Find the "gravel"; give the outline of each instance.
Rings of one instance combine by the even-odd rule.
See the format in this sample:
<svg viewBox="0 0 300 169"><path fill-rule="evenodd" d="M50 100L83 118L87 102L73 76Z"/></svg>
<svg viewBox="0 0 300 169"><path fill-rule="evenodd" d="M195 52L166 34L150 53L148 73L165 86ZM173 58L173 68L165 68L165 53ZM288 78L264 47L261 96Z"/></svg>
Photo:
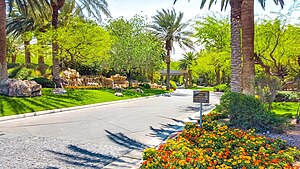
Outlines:
<svg viewBox="0 0 300 169"><path fill-rule="evenodd" d="M121 156L128 153L131 149L116 146L112 146L73 141L50 138L27 136L14 136L8 137L0 133L0 169L56 169L75 168L73 169L82 168L101 168L106 165L116 160Z"/></svg>

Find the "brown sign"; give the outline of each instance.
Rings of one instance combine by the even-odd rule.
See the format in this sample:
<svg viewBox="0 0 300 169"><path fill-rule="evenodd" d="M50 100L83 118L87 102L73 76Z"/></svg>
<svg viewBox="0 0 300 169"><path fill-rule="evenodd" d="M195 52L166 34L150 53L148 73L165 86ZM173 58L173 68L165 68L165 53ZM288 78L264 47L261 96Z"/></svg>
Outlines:
<svg viewBox="0 0 300 169"><path fill-rule="evenodd" d="M193 91L193 102L196 103L209 103L209 91Z"/></svg>

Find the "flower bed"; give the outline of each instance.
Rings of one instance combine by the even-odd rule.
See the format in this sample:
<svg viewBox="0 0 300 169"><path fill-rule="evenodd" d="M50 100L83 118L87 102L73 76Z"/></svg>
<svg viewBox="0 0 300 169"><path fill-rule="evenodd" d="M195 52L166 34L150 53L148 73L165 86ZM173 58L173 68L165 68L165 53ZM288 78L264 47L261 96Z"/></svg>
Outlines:
<svg viewBox="0 0 300 169"><path fill-rule="evenodd" d="M187 123L184 130L177 138L168 140L165 144L160 145L158 149L150 148L146 149L143 154L143 162L141 168L150 168L154 169L167 168L175 169L180 168L184 169L225 168L243 168L241 169L252 168L257 169L264 168L293 168L293 161L300 156L300 152L298 149L287 146L285 141L279 139L275 140L269 139L264 136L255 135L254 130L250 130L246 132L239 129L232 129L225 125L222 125L214 120L218 119L218 114L211 114L204 117L203 128L199 128L197 125L191 123Z"/></svg>

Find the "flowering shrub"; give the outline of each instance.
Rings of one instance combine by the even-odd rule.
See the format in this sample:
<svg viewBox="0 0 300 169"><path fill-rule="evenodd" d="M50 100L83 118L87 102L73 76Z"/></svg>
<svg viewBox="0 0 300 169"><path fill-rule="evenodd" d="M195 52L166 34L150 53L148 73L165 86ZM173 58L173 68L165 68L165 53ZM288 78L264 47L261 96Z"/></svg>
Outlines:
<svg viewBox="0 0 300 169"><path fill-rule="evenodd" d="M143 154L143 162L141 168L144 169L148 168L155 169L166 168L175 169L179 168L186 169L192 169L235 168L239 168L244 169L249 168L253 169L270 168L293 168L292 164L296 158L299 158L300 154L299 149L288 147L284 141L279 139L275 140L269 139L264 136L255 135L254 130L249 130L246 132L239 129L232 129L225 125L220 125L217 121L211 120L217 118L219 114L213 114L208 116L204 116L203 128L199 128L198 126L191 123L187 123L184 130L177 138L168 140L165 144L160 145L157 150L153 148L146 149Z"/></svg>

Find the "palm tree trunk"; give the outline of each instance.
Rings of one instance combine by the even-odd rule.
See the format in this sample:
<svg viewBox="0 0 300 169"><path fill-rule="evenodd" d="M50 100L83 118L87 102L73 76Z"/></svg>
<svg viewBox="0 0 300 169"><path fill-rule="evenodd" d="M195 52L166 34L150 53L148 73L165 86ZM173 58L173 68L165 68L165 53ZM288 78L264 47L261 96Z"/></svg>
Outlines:
<svg viewBox="0 0 300 169"><path fill-rule="evenodd" d="M54 33L52 39L52 74L52 79L55 83L57 88L58 87L61 87L61 82L59 74L60 70L59 64L58 49L57 37L55 29L57 29L58 25L58 16L59 6L54 2L52 2L52 25L54 29Z"/></svg>
<svg viewBox="0 0 300 169"><path fill-rule="evenodd" d="M243 69L242 71L243 75L243 94L254 95L255 93L254 87L255 83L255 78L254 57L254 0L243 0L241 9L242 9L241 13L242 19L242 41Z"/></svg>
<svg viewBox="0 0 300 169"><path fill-rule="evenodd" d="M25 55L25 62L26 64L30 64L31 63L30 52L29 47L30 41L24 41Z"/></svg>
<svg viewBox="0 0 300 169"><path fill-rule="evenodd" d="M166 61L167 68L166 83L166 90L170 90L170 50L167 50Z"/></svg>
<svg viewBox="0 0 300 169"><path fill-rule="evenodd" d="M240 33L241 25L240 27L241 17L241 0L232 0L230 1L231 9L231 77L230 84L232 93L233 92L241 92L241 70L242 72L241 63L242 63L241 58L241 37Z"/></svg>
<svg viewBox="0 0 300 169"><path fill-rule="evenodd" d="M167 72L166 81L166 90L170 90L170 60L171 62L170 57L170 53L172 49L172 45L170 40L168 40L167 39L165 48L167 52L166 57Z"/></svg>
<svg viewBox="0 0 300 169"><path fill-rule="evenodd" d="M7 62L6 57L7 57L6 48L6 31L5 33L6 25L6 5L5 0L0 0L0 80L8 78L7 66Z"/></svg>

